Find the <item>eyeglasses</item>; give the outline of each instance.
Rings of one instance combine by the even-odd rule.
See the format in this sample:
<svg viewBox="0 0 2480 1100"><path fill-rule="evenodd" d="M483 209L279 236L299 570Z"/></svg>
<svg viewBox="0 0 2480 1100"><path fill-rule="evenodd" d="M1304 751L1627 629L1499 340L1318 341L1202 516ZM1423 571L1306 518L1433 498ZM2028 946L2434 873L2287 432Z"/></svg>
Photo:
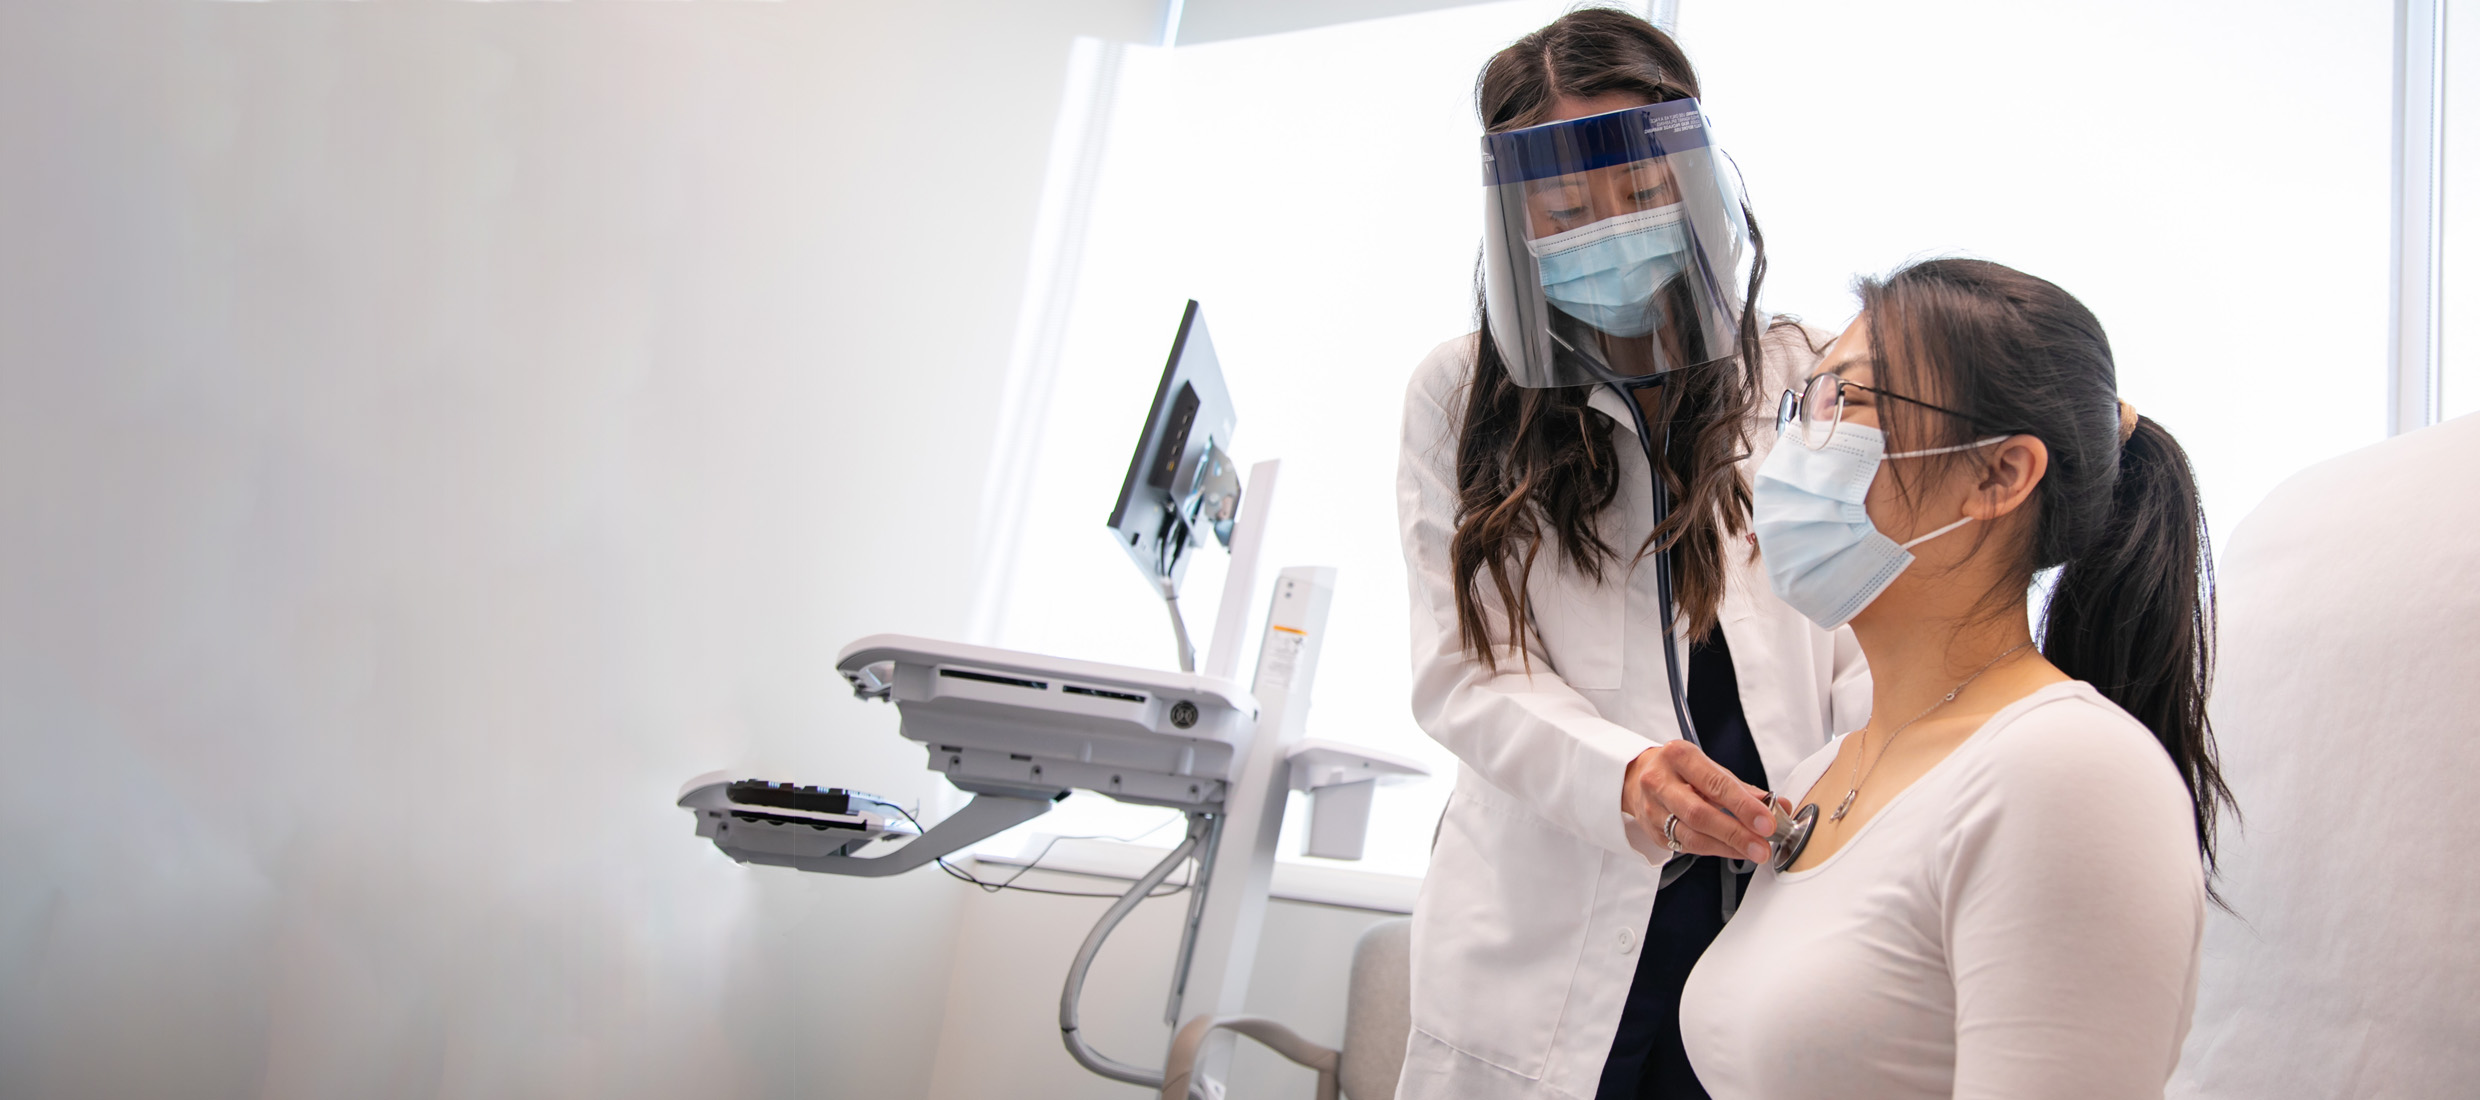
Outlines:
<svg viewBox="0 0 2480 1100"><path fill-rule="evenodd" d="M1799 430L1797 436L1809 449L1822 449L1832 438L1841 421L1847 404L1846 391L1856 389L1954 416L1988 430L1990 426L1976 417L1877 387L1851 382L1835 374L1818 374L1810 378L1800 389L1784 391L1779 402L1776 421L1778 433L1788 433L1796 426Z"/></svg>

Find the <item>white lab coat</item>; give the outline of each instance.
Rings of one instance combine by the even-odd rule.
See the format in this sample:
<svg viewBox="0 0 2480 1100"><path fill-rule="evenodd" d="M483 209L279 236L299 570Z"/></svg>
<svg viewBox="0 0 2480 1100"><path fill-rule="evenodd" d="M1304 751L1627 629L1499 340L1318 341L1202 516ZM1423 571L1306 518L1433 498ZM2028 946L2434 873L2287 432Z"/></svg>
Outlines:
<svg viewBox="0 0 2480 1100"><path fill-rule="evenodd" d="M2480 925L2480 876L2468 843L2480 803L2480 497L2464 481L2480 463L2480 415L2468 415L2321 463L2286 480L2237 528L2219 567L2219 652L2210 707L2222 768L2244 822L2225 819L2220 836L2221 892L2236 914L2208 909L2193 1024L2167 1094L2173 1098L2472 1097L2480 1093Z"/></svg>
<svg viewBox="0 0 2480 1100"><path fill-rule="evenodd" d="M1490 671L1460 648L1450 550L1457 496L1453 462L1478 340L1469 335L1436 348L1417 369L1408 388L1398 480L1399 512L1410 586L1414 716L1462 762L1417 903L1412 934L1412 1030L1398 1096L1407 1098L1592 1097L1613 1039L1657 892L1661 869L1628 845L1619 808L1624 769L1643 749L1678 736L1662 662L1659 609L1651 561L1616 568L1599 586L1581 577L1550 547L1542 550L1530 578L1533 647L1530 671L1510 643L1498 645L1499 669ZM1826 632L1774 596L1750 540L1737 548L1719 620L1734 660L1742 705L1772 785L1835 735L1864 723L1870 698L1866 668L1848 629ZM1622 488L1600 521L1609 544L1631 556L1652 526L1647 468L1621 398L1603 389L1590 405L1612 423ZM1815 363L1811 334L1784 328L1770 336L1749 470L1773 445L1772 399Z"/></svg>

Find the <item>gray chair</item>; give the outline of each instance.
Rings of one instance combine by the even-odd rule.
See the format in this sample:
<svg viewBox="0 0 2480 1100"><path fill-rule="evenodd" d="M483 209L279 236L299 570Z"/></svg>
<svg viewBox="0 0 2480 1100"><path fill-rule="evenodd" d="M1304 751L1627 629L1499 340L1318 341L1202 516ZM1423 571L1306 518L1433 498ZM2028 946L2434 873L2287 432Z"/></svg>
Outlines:
<svg viewBox="0 0 2480 1100"><path fill-rule="evenodd" d="M1317 1100L1347 1100L1392 1100L1401 1073L1409 1030L1409 919L1394 919L1370 926L1357 941L1351 966L1342 1049L1331 1049L1310 1041L1280 1023L1264 1017L1199 1015L1188 1020L1175 1037L1165 1069L1164 1100L1186 1100L1196 1059L1209 1033L1223 1028L1251 1038L1318 1074Z"/></svg>

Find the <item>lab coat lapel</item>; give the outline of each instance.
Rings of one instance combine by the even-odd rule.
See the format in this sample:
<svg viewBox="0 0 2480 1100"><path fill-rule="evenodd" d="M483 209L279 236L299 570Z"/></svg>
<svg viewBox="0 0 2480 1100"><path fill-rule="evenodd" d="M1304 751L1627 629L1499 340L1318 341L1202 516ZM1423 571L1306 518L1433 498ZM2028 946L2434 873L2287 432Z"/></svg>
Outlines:
<svg viewBox="0 0 2480 1100"><path fill-rule="evenodd" d="M1630 447L1641 448L1641 444L1636 443L1634 420L1627 407L1625 398L1610 385L1595 385L1586 407L1600 412L1611 419L1625 438L1624 442Z"/></svg>

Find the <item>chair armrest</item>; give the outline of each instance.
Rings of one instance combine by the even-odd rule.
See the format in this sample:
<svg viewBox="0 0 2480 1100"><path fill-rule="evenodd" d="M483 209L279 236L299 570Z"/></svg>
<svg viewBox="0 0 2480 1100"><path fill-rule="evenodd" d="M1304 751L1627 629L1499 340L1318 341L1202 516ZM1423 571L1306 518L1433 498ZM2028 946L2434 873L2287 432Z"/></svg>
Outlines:
<svg viewBox="0 0 2480 1100"><path fill-rule="evenodd" d="M1163 1100L1185 1100L1189 1096L1196 1058L1210 1032L1225 1028L1256 1040L1282 1056L1318 1073L1318 1100L1338 1100L1337 1071L1339 1052L1308 1040L1277 1021L1264 1017L1199 1015L1188 1020L1175 1037L1164 1070Z"/></svg>

